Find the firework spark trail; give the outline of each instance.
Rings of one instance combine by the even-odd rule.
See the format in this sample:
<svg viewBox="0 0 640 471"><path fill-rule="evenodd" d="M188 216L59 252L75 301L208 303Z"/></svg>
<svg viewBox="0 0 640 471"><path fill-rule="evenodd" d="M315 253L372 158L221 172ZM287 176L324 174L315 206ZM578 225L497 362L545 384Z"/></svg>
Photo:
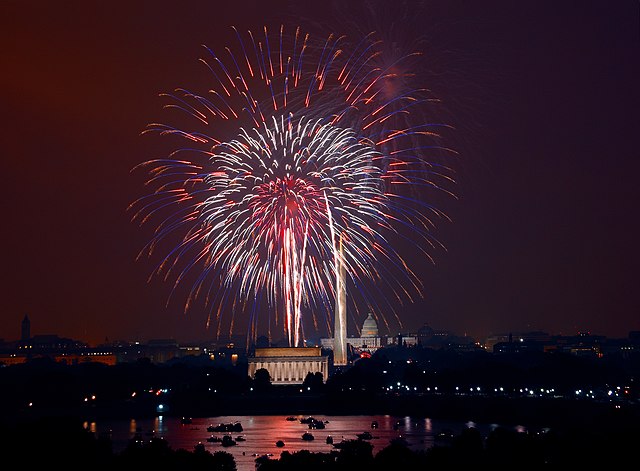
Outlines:
<svg viewBox="0 0 640 471"><path fill-rule="evenodd" d="M235 323L235 312L251 312L250 331L257 332L259 301L264 298L292 346L300 346L304 340L302 310L308 308L317 329L317 317L323 310L329 331L337 261L336 237L344 241L344 266L368 308L384 319L384 312L372 295L381 281L391 287L397 300L411 298L410 291L420 292L420 282L389 240L407 232L430 244L438 243L432 238L433 218L446 217L433 206L403 192L404 187L426 187L447 191L438 181L448 178L448 169L425 160L425 150L439 147L432 143L413 144L416 138L433 139L440 124L418 123L399 129L387 125L398 112L406 122L413 106L424 104L408 92L381 102L381 89L389 72L373 66L378 42L365 41L348 55L341 49L342 37L331 36L318 44L298 29L291 39L284 34L284 26L274 35L265 28L261 36L249 32L245 40L234 27L241 55L226 47L227 63L208 48L209 60L202 59L213 79L214 87L206 97L180 88L173 94L163 94L172 100L166 107L187 113L199 125L188 131L164 124L151 124L146 130L187 140L193 147L177 148L168 158L151 160L138 165L149 172L147 184L155 190L132 203L133 219L141 224L159 220L152 238L140 254L149 253L177 236L179 240L163 256L154 273L175 277L172 293L193 272L197 273L185 305L185 311L202 292L220 333L223 312L231 308L230 330Z"/></svg>

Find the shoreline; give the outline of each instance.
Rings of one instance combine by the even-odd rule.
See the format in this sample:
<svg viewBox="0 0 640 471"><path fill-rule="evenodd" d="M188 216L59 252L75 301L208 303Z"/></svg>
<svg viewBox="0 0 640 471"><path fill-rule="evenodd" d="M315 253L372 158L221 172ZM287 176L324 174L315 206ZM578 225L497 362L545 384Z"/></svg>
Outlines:
<svg viewBox="0 0 640 471"><path fill-rule="evenodd" d="M164 412L158 412L156 404L139 405L128 403L117 403L95 407L33 409L18 411L7 411L0 422L4 424L17 424L49 419L92 420L139 418L148 418L160 415L197 418L222 416L291 415L313 416L322 415L386 415L456 421L470 421L480 423L493 423L514 426L519 425L529 428L548 428L561 429L597 426L614 429L636 427L640 416L640 408L634 404L619 404L565 399L472 397L444 395L398 397L394 396L354 397L303 394L299 396L273 394L222 396L207 403L195 401L169 401Z"/></svg>

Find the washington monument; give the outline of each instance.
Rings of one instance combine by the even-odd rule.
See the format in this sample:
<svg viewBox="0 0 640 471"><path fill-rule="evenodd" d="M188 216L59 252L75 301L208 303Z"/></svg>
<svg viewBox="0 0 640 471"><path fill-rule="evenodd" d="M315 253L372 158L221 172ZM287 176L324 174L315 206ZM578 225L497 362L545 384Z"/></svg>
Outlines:
<svg viewBox="0 0 640 471"><path fill-rule="evenodd" d="M346 312L346 272L344 258L343 241L341 236L340 240L339 255L337 260L336 275L336 293L334 315L334 338L333 361L334 366L343 366L347 365L347 354L346 343L347 335Z"/></svg>

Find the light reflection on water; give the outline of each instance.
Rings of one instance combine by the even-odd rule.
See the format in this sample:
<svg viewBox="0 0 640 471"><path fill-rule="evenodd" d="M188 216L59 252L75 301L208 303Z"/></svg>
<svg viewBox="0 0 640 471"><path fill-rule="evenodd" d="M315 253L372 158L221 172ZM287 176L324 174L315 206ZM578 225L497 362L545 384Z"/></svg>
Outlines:
<svg viewBox="0 0 640 471"><path fill-rule="evenodd" d="M222 416L206 418L193 418L191 424L182 424L180 418L160 416L150 419L138 419L85 423L86 427L98 434L110 434L114 452L119 453L125 448L129 440L137 434L145 441L154 437L163 437L172 449L183 449L191 451L201 442L209 452L225 451L234 455L238 471L255 471L255 457L270 453L275 458L279 458L281 452L285 450L292 453L304 449L313 452L329 452L336 449L325 441L331 435L334 444L343 439L357 439L357 434L369 431L373 437L370 441L374 455L390 444L391 439L404 438L413 450L425 450L434 445L437 434L443 430L450 430L457 434L472 424L485 436L497 424L483 425L472 423L438 421L428 418L396 417L388 415L344 416L313 415L326 424L324 429L311 429L299 421L306 416L296 414L295 421L286 420L286 416L276 415L259 416ZM238 422L242 425L244 431L229 433L235 438L241 434L247 441L238 441L235 446L223 447L219 442L207 442L207 438L213 435L223 438L224 432L207 432L207 426ZM311 441L304 441L301 435L310 431L315 438ZM278 440L284 441L285 445L282 449L275 445ZM378 424L377 428L371 428L375 420Z"/></svg>

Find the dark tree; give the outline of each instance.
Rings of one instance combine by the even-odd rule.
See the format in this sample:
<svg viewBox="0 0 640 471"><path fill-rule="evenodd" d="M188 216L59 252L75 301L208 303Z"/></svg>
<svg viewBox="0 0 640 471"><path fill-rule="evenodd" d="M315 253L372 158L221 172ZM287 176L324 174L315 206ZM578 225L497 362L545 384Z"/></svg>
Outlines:
<svg viewBox="0 0 640 471"><path fill-rule="evenodd" d="M261 368L256 371L254 377L254 389L259 392L263 392L268 391L271 387L271 378L269 372L265 368Z"/></svg>
<svg viewBox="0 0 640 471"><path fill-rule="evenodd" d="M309 372L305 378L303 384L303 388L308 389L312 392L320 392L324 385L323 377L322 373L318 372L313 373Z"/></svg>
<svg viewBox="0 0 640 471"><path fill-rule="evenodd" d="M343 446L338 454L336 461L339 469L349 470L358 468L365 469L371 468L373 465L373 446L370 442L362 440L348 440Z"/></svg>
<svg viewBox="0 0 640 471"><path fill-rule="evenodd" d="M425 469L423 465L420 461L420 456L414 452L405 445L398 443L392 443L378 452L375 456L373 469L377 471L383 471L396 469L399 467L404 470L410 470Z"/></svg>
<svg viewBox="0 0 640 471"><path fill-rule="evenodd" d="M219 471L236 471L237 468L235 460L232 454L224 451L217 451L213 453L212 467L208 469Z"/></svg>

